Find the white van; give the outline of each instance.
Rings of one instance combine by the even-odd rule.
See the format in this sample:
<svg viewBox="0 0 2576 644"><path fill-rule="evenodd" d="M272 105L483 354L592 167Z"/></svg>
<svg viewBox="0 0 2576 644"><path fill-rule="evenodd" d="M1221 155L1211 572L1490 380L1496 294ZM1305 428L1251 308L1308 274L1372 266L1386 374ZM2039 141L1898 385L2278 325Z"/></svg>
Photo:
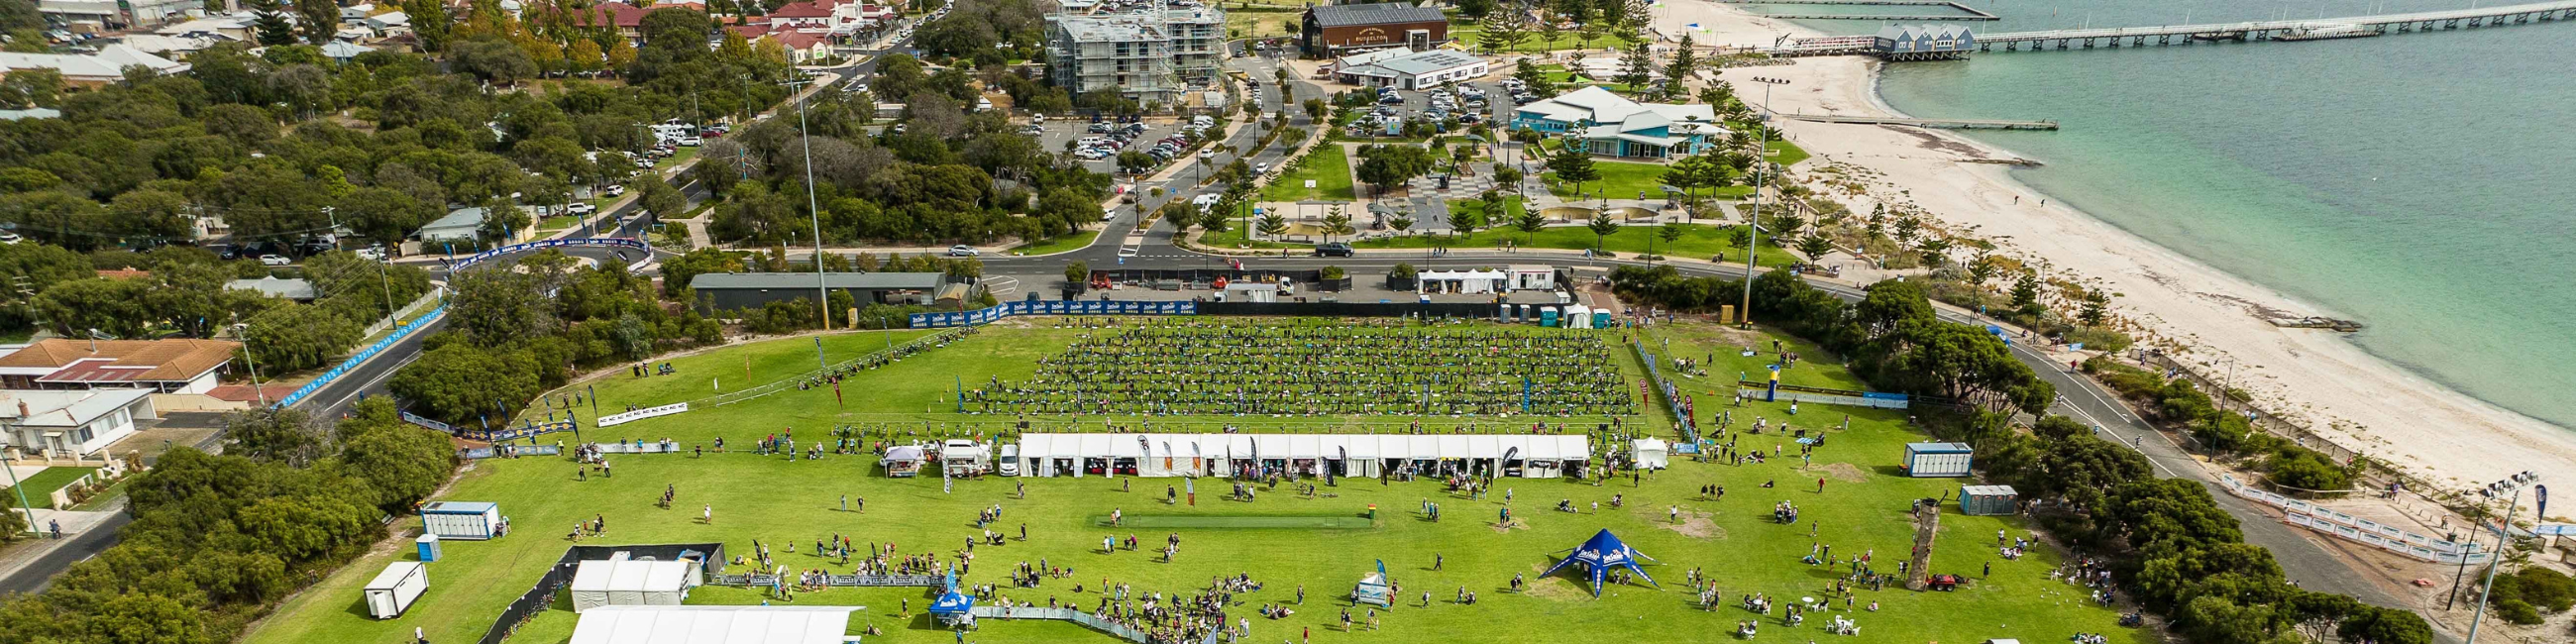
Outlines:
<svg viewBox="0 0 2576 644"><path fill-rule="evenodd" d="M1011 477L1020 476L1019 449L1016 444L1000 445L997 461L997 472L1000 476Z"/></svg>

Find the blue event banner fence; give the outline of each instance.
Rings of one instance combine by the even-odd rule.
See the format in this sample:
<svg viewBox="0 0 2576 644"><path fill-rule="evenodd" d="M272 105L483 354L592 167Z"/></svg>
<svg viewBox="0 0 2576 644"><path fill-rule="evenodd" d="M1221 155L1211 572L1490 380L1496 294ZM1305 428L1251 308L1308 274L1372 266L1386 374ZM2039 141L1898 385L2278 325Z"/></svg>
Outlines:
<svg viewBox="0 0 2576 644"><path fill-rule="evenodd" d="M1648 374L1650 381L1662 396L1675 420L1677 428L1680 432L1683 444L1695 447L1698 440L1698 434L1692 412L1678 388L1660 374L1657 356L1647 350L1643 343L1631 342L1632 347Z"/></svg>
<svg viewBox="0 0 2576 644"><path fill-rule="evenodd" d="M936 328L988 324L1006 317L1022 315L1197 315L1197 303L1190 301L1156 301L1150 302L1112 301L1052 300L1048 301L1017 301L974 311L917 313L910 316L909 325L914 328Z"/></svg>
<svg viewBox="0 0 2576 644"><path fill-rule="evenodd" d="M354 368L443 317L444 304L409 323L397 327L385 337L359 351L312 381L277 401L276 406L280 408L290 407L303 401L322 388L334 382Z"/></svg>

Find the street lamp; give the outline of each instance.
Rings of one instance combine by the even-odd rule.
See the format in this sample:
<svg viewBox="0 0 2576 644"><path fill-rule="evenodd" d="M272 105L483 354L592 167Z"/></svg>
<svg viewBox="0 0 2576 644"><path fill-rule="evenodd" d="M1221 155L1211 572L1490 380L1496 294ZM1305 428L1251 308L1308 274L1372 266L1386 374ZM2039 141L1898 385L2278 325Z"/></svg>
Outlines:
<svg viewBox="0 0 2576 644"><path fill-rule="evenodd" d="M822 257L823 249L819 224L819 206L814 185L811 157L810 130L807 125L805 104L806 94L798 91L804 86L813 83L807 80L792 79L785 82L792 92L798 92L796 96L799 119L800 140L804 154L805 187L809 200L809 217L814 233L814 254L812 259L817 277L817 293L818 321L822 330L828 331L830 327L830 314L828 298L828 290ZM821 346L818 342L817 349L818 362L824 368L829 368Z"/></svg>
<svg viewBox="0 0 2576 644"><path fill-rule="evenodd" d="M2489 561L2489 567L2479 595L2478 606L2464 644L2474 644L2479 633L2497 572L2500 568L2505 542L2510 536L2513 518L2518 510L2518 500L2521 489L2536 482L2538 477L2534 472L2526 470L2491 484L2479 492L2483 497L2492 498L2502 496L2508 500L2508 511L2502 524L2498 526L2498 544Z"/></svg>
<svg viewBox="0 0 2576 644"><path fill-rule="evenodd" d="M246 331L249 323L234 323L231 328L243 344L244 352L244 362L250 369L252 380L252 385L259 401L264 408L269 403L265 397L264 389L260 385L253 353L250 346Z"/></svg>

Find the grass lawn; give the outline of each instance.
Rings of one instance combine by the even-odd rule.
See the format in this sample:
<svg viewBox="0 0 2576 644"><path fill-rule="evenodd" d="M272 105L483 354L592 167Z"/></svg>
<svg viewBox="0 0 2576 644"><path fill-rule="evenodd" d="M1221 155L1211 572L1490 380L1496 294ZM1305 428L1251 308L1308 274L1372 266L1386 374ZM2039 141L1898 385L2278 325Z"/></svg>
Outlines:
<svg viewBox="0 0 2576 644"><path fill-rule="evenodd" d="M1784 166L1793 165L1810 157L1809 153L1793 143L1785 140L1766 141L1766 155L1774 162Z"/></svg>
<svg viewBox="0 0 2576 644"><path fill-rule="evenodd" d="M1505 222L1463 238L1443 235L1421 235L1373 239L1355 244L1359 248L1426 248L1439 247L1462 248L1500 247L1509 242L1523 247L1579 250L1595 248L1596 237L1588 228L1580 226L1551 226L1534 233L1522 232ZM1625 257L1646 253L1651 238L1654 253L1661 256L1706 259L1723 252L1732 261L1741 261L1742 246L1733 241L1732 231L1742 226L1718 226L1703 224L1681 224L1685 236L1670 244L1655 236L1658 226L1625 226L1621 231L1599 239L1600 247ZM1785 267L1797 263L1797 259L1784 249L1771 245L1766 240L1760 248L1762 266ZM1451 201L1449 208L1474 210L1469 201ZM1513 212L1517 205L1517 197L1506 199L1506 212Z"/></svg>
<svg viewBox="0 0 2576 644"><path fill-rule="evenodd" d="M1268 202L1288 202L1314 200L1350 201L1355 199L1350 161L1343 146L1335 144L1324 144L1316 147L1295 170L1284 174L1261 192L1260 200ZM1316 188L1305 188L1307 180L1315 181Z"/></svg>
<svg viewBox="0 0 2576 644"><path fill-rule="evenodd" d="M1478 45L1476 53L1497 56L1496 70L1507 75L1519 55L1533 55L1547 51L1582 49L1585 44L1578 30L1564 30L1555 40L1546 40L1544 34L1534 27L1526 30L1524 39L1510 50L1482 48L1484 33L1480 25L1453 22L1448 28L1449 38ZM1628 47L1630 43L1614 34L1606 33L1590 42L1591 50ZM1605 51L1603 55L1616 55Z"/></svg>
<svg viewBox="0 0 2576 644"><path fill-rule="evenodd" d="M1601 178L1581 184L1582 194L1589 195L1605 191L1612 199L1635 199L1641 191L1648 199L1662 199L1662 175L1670 168L1661 164L1608 161L1595 160L1594 166ZM1572 183L1560 181L1553 171L1542 172L1542 178L1547 181L1551 192L1559 197L1571 199L1575 197L1575 187Z"/></svg>
<svg viewBox="0 0 2576 644"><path fill-rule="evenodd" d="M58 490L95 471L97 467L50 467L21 481L25 492L25 502L35 508L50 509L54 507L50 496L53 491ZM0 501L10 506L17 506L21 503L15 488L0 487Z"/></svg>
<svg viewBox="0 0 2576 644"><path fill-rule="evenodd" d="M677 167L698 155L701 149L697 146L687 146L685 147L678 147L673 155L657 162L654 169L658 171L667 171Z"/></svg>
<svg viewBox="0 0 2576 644"><path fill-rule="evenodd" d="M1310 498L1278 485L1253 502L1222 501L1223 482L1201 487L1196 505L1164 505L1161 487L1181 485L1174 479L1095 478L965 479L946 492L939 477L885 479L870 456L828 456L818 461L728 453L612 456L617 477L577 480L567 460L536 458L479 461L437 498L498 502L520 530L496 542L448 542L443 560L430 565L431 588L402 618L378 621L364 617L359 588L389 561L412 558L410 547L380 549L285 602L244 640L280 644L405 641L416 626L433 642L472 641L571 544L562 535L577 521L605 516L609 531L588 544L722 541L733 553L842 535L952 561L979 508L1004 508L996 532L1029 537L977 548L967 584L996 584L1011 601L1096 606L1101 579L1130 584L1139 592L1194 593L1216 575L1248 574L1266 588L1236 596L1232 614L1310 594L1293 618L1255 621L1252 642L1293 639L1310 630L1316 642L1576 642L1614 631L1637 641L1708 641L1740 621L1759 619L1764 643L1913 644L2010 637L2032 642L2063 641L2077 632L2106 633L2115 644L2150 644L2153 633L2116 627L2116 611L2089 605L2084 588L2047 579L2062 557L2044 548L2014 562L1993 557L1997 530L2024 536L2031 527L2017 517L1943 516L1931 569L1972 576L1956 593L1860 590L1850 611L1839 601L1797 628L1735 607L1738 597L1759 592L1784 601L1824 596L1845 567L1801 564L1800 541L1844 559L1869 552L1884 571L1911 546L1908 501L1952 492L1965 481L1897 477L1903 443L1922 439L1899 411L1807 406L1793 418L1782 404L1725 407L1726 382L1683 380L1684 392L1749 421L1754 415L1831 435L1809 466L1793 455L1763 464L1728 465L1677 456L1669 469L1638 480L1503 479L1486 499L1453 495L1430 480L1396 484L1348 478ZM788 427L809 440L836 423L886 423L915 428L997 427L1012 419L932 413L957 384L1019 379L1085 331L1025 320L991 326L976 336L845 380L846 410L828 390L799 391L592 432L595 440L659 437L698 446L720 436L736 447ZM790 375L809 365L811 340L795 337L679 360L679 378L608 378L600 394L610 402L650 404L700 396L708 377L739 378L740 353L752 355L752 382ZM850 628L883 627L870 644L943 644L957 640L920 612L933 596L923 588L840 589L797 594L787 605L860 605ZM1538 578L1558 552L1605 528L1657 561L1645 570L1663 585L1612 585L1596 600L1573 574ZM1343 633L1338 628L1339 597L1378 560L1405 586L1399 608L1381 611L1384 632ZM989 644L1117 641L1067 624L988 620L969 639ZM1654 347L1770 346L1762 335L1682 324L1632 332ZM512 644L558 644L578 619L560 602L516 632ZM1264 430L1334 426L1350 419L1150 418L1158 430L1194 420ZM1038 588L1008 588L1004 577L1016 563L1042 560L1077 571ZM1099 552L1103 535L1134 536L1152 549L1160 532L1181 537L1176 563L1140 551ZM1702 570L1725 596L1717 611L1697 610L1685 571ZM765 597L750 589L701 587L689 604L755 604ZM776 549L781 565L847 571L804 548ZM1767 511L1778 501L1795 502L1812 525L1779 526ZM1813 350L1798 371L1814 370L1813 383L1849 382ZM1787 440L1775 432L1717 437L1746 451ZM1114 510L1161 527L1101 528L1095 521ZM1863 625L1859 637L1828 636L1822 627L1836 615ZM1627 426L1668 437L1660 411ZM1694 492L1701 485L1721 485L1734 494L1708 501ZM1426 499L1447 509L1439 522L1414 511ZM841 495L866 500L864 513L838 510ZM1642 371L1623 350L1612 361L1626 375ZM655 507L665 484L677 489L674 509ZM1450 601L1462 587L1481 596L1472 607ZM829 343L866 342L874 334L841 334ZM1446 431L1460 420L1424 419L1425 427ZM1573 502L1577 514L1548 510L1559 498ZM1515 574L1529 576L1527 591L1507 590ZM1710 371L1729 369L1755 358L1716 361ZM1085 426L1147 420L1083 418ZM1485 428L1525 424L1520 420L1486 420ZM1509 507L1515 522L1495 521Z"/></svg>
<svg viewBox="0 0 2576 644"><path fill-rule="evenodd" d="M601 378L573 383L551 395L581 391L596 396L601 411L614 414L627 406L650 407L705 398L727 391L736 391L803 374L819 367L814 339L808 336L749 343L715 351L657 361L670 363L676 372L669 376L634 377L621 369ZM836 332L820 336L824 360L839 362L864 355L932 333L919 330ZM548 410L540 405L522 414L521 420L542 420ZM586 403L579 416L591 417Z"/></svg>
<svg viewBox="0 0 2576 644"><path fill-rule="evenodd" d="M541 231L556 231L576 227L582 223L582 218L577 216L564 215L546 217L538 223L537 228Z"/></svg>
<svg viewBox="0 0 2576 644"><path fill-rule="evenodd" d="M1244 8L1227 6L1226 25L1230 38L1255 38L1293 36L1300 25L1301 9L1286 7L1266 7Z"/></svg>
<svg viewBox="0 0 2576 644"><path fill-rule="evenodd" d="M1029 243L1012 248L1010 252L1023 255L1036 255L1076 250L1090 245L1101 232L1097 229L1080 229L1061 236Z"/></svg>
<svg viewBox="0 0 2576 644"><path fill-rule="evenodd" d="M1278 242L1265 240L1252 240L1248 238L1252 228L1239 219L1231 223L1227 231L1203 233L1197 240L1200 245L1223 249L1310 249L1312 244Z"/></svg>

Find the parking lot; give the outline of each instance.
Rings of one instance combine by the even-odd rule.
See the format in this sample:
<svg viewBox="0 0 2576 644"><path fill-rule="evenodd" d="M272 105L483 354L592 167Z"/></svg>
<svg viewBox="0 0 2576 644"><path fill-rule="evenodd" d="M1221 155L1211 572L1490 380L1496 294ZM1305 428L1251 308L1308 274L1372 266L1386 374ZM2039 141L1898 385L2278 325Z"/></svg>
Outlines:
<svg viewBox="0 0 2576 644"><path fill-rule="evenodd" d="M1105 137L1110 135L1090 131L1093 124L1087 119L1069 118L1051 119L1041 127L1042 131L1037 137L1043 148L1051 152L1064 152L1070 143L1093 137ZM1147 151L1157 141L1181 134L1187 124L1183 122L1172 122L1167 119L1146 119L1140 132L1117 150ZM1115 151L1106 156L1096 159L1079 159L1085 168L1096 173L1116 174Z"/></svg>
<svg viewBox="0 0 2576 644"><path fill-rule="evenodd" d="M1511 112L1509 93L1499 82L1461 83L1455 93L1445 90L1395 90L1392 94L1396 100L1387 100L1388 93L1377 89L1381 98L1344 134L1356 138L1367 138L1373 134L1384 135L1386 121L1409 122L1427 118L1435 122L1447 119L1458 119L1458 131L1480 123L1499 129L1505 126ZM1470 100L1477 96L1476 92L1481 92L1485 102ZM1336 91L1350 88L1337 86Z"/></svg>

